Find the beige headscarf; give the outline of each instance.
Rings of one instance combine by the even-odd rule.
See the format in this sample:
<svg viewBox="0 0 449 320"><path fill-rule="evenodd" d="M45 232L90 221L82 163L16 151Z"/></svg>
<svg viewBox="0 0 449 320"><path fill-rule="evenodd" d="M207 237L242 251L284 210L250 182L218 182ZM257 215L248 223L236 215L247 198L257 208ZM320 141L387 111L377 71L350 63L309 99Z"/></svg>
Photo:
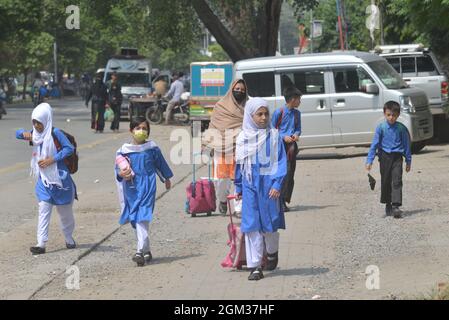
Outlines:
<svg viewBox="0 0 449 320"><path fill-rule="evenodd" d="M206 146L219 152L227 153L229 152L233 152L235 145L236 139L240 132L243 123L244 107L248 98L248 92L246 83L242 78L234 80L225 96L217 102L214 108L208 130L204 134L203 142ZM246 97L241 106L235 99L232 92L237 83L244 83L246 90ZM217 135L219 132L221 139L218 139Z"/></svg>

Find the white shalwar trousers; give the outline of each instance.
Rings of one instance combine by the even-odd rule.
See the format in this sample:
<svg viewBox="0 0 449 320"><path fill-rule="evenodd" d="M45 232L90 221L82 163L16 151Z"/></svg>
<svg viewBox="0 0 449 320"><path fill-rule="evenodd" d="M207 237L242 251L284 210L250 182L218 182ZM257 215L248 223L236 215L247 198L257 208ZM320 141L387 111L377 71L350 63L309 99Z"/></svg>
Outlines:
<svg viewBox="0 0 449 320"><path fill-rule="evenodd" d="M272 254L278 251L279 247L279 232L268 233L264 233L257 231L255 232L250 232L245 234L245 243L247 266L249 268L256 268L261 266L264 252L266 247L266 253Z"/></svg>
<svg viewBox="0 0 449 320"><path fill-rule="evenodd" d="M137 252L140 253L146 253L150 251L149 229L149 221L142 221L144 222L140 222L136 223L137 248Z"/></svg>
<svg viewBox="0 0 449 320"><path fill-rule="evenodd" d="M48 240L49 229L51 214L52 214L53 204L48 203L40 200L39 205L39 215L37 233L37 245L40 247L45 247ZM65 238L66 243L70 244L74 244L73 233L75 225L73 210L73 203L66 205L57 205L57 210L59 214L60 220L60 227L62 231Z"/></svg>

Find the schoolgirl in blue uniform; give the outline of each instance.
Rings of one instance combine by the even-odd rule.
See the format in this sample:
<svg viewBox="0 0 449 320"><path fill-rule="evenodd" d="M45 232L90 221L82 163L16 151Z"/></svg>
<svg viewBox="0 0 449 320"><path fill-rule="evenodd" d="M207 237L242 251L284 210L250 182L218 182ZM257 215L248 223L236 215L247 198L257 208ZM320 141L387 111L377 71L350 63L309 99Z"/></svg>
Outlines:
<svg viewBox="0 0 449 320"><path fill-rule="evenodd" d="M48 240L49 224L53 206L56 206L60 217L60 225L65 238L66 246L69 249L74 249L76 244L73 238L73 233L75 225L73 210L73 203L76 196L76 186L70 175L69 171L63 160L74 152L74 147L62 131L57 128L53 128L53 115L51 106L47 103L41 103L32 111L32 124L34 128L31 132L23 129L16 130L16 138L31 141L33 146L33 150L31 162L31 174L37 181L35 189L36 195L39 202L39 215L37 231L37 245L29 249L34 254L41 254L45 253L46 244ZM62 147L58 152L54 141L53 134Z"/></svg>
<svg viewBox="0 0 449 320"><path fill-rule="evenodd" d="M151 140L147 141L149 134L149 123L145 118L139 117L131 121L130 126L130 131L133 135L133 139L131 143L125 143L117 152L116 157L124 156L129 160L129 169L120 169L116 165L116 178L118 183L119 195L122 207L122 214L120 220L120 224L125 224L129 222L136 231L137 239L137 251L132 260L137 263L137 266L142 266L153 258L150 250L149 229L149 224L152 219L154 210L156 195L156 174L164 182L167 190L171 188L171 180L173 174L157 145Z"/></svg>
<svg viewBox="0 0 449 320"><path fill-rule="evenodd" d="M235 182L237 198L242 198L242 217L241 230L245 235L247 267L251 270L248 280L259 280L263 278L262 267L262 258L266 249L268 260L265 270L274 270L278 262L279 234L277 229L285 229L285 222L280 199L280 194L284 177L287 173L287 164L286 155L282 139L276 129L271 129L268 105L264 99L258 98L252 98L246 104L244 112L243 130L237 138L236 151L236 163Z"/></svg>

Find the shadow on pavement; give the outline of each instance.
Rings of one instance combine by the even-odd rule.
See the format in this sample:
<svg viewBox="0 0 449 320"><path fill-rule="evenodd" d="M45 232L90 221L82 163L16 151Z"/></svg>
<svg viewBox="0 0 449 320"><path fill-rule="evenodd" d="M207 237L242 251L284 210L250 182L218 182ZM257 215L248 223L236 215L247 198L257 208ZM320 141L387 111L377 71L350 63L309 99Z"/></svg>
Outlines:
<svg viewBox="0 0 449 320"><path fill-rule="evenodd" d="M74 249L69 249L65 248L65 246L59 249L51 251L47 251L46 253L48 254L51 253L55 253L64 251L68 251L80 249L90 249L96 245L94 244L77 244L77 247ZM97 247L96 246L95 251L102 252L113 252L120 248L119 247L113 246L101 246L101 245Z"/></svg>
<svg viewBox="0 0 449 320"><path fill-rule="evenodd" d="M426 209L419 209L408 211L403 211L402 216L402 217L406 217L421 213L432 211L432 210L428 208Z"/></svg>
<svg viewBox="0 0 449 320"><path fill-rule="evenodd" d="M318 210L327 208L331 207L335 207L337 206L333 205L317 206L311 205L300 205L298 206L290 207L290 211L286 213L292 212L296 212L312 210Z"/></svg>
<svg viewBox="0 0 449 320"><path fill-rule="evenodd" d="M326 160L331 159L329 160L347 159L352 158L365 157L367 156L367 152L359 152L350 154L336 153L327 153L305 154L301 154L297 156L296 160Z"/></svg>
<svg viewBox="0 0 449 320"><path fill-rule="evenodd" d="M330 271L328 268L320 268L322 267L315 268L311 267L313 268L304 268L284 269L279 269L265 275L267 278L269 277L284 276L304 276L317 275L326 273Z"/></svg>
<svg viewBox="0 0 449 320"><path fill-rule="evenodd" d="M148 265L148 266L160 264L167 264L175 261L187 259L202 256L202 254L191 254L193 255L189 255L174 257L154 257Z"/></svg>

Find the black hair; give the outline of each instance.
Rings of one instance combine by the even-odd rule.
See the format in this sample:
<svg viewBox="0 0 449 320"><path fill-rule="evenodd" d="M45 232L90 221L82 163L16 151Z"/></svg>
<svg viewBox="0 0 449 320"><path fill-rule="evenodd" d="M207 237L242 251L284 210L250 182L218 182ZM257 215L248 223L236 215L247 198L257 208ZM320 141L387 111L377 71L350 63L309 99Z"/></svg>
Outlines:
<svg viewBox="0 0 449 320"><path fill-rule="evenodd" d="M400 115L400 106L397 102L391 101L389 101L384 105L383 110L385 114L386 110L390 110L392 113Z"/></svg>
<svg viewBox="0 0 449 320"><path fill-rule="evenodd" d="M294 98L300 97L302 96L302 92L298 89L297 88L292 86L289 86L285 88L283 94L285 99L287 103L291 101Z"/></svg>
<svg viewBox="0 0 449 320"><path fill-rule="evenodd" d="M148 131L150 130L150 126L149 122L145 117L139 116L138 117L132 118L132 120L130 122L130 129L131 131L142 123L145 122L147 124L148 130Z"/></svg>
<svg viewBox="0 0 449 320"><path fill-rule="evenodd" d="M184 73L182 72L178 72L178 77L180 77L180 78L184 76Z"/></svg>

